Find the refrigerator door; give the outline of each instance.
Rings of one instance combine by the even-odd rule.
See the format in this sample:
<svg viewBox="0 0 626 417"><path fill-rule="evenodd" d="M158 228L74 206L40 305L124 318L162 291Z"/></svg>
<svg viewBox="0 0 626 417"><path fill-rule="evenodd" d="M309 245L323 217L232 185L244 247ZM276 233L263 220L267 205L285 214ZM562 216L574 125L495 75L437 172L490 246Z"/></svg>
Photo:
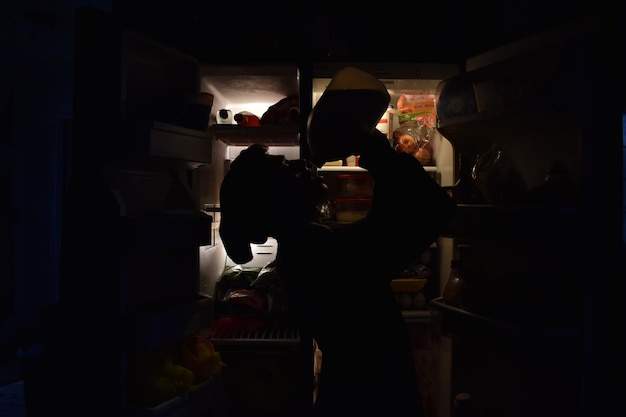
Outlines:
<svg viewBox="0 0 626 417"><path fill-rule="evenodd" d="M603 378L594 369L610 369L615 365L602 331L613 318L612 301L596 298L600 293L608 296L610 283L615 270L619 270L619 242L615 226L599 225L598 218L620 218L620 206L609 202L613 197L595 189L620 189L620 180L613 170L621 164L620 135L611 121L615 108L601 104L599 80L614 72L610 57L599 54L595 45L607 42L606 20L594 16L467 60L469 72L443 81L437 89L438 128L452 143L456 152L478 157L472 178L485 203L462 201L450 231L458 255L469 262L467 291L460 309L435 299L433 306L439 311L443 333L452 341L453 357L451 376L452 394L470 392L484 414L509 415L600 414L608 397L595 388ZM511 176L503 175L496 155L501 152L509 155L518 180L522 179L526 187L512 198L496 199L512 189ZM485 156L491 163L487 184L483 180ZM458 248L472 248L463 255Z"/></svg>
<svg viewBox="0 0 626 417"><path fill-rule="evenodd" d="M142 391L130 377L131 368L137 368L137 358L168 348L210 325L212 299L198 290L200 248L211 243L211 217L200 210L197 185L190 180L198 169L212 163L212 142L207 130L211 97L200 91L197 60L121 27L107 14L91 7L79 7L76 12L74 103L74 136L70 185L63 202L63 237L61 259L60 308L59 331L55 332L50 344L52 375L66 375L66 385L51 384L51 395L59 398L59 413L74 412L78 415L117 416L147 415L154 404L143 403L135 393ZM215 405L200 400L194 410L184 415L200 415ZM192 400L184 390L167 399L178 401L183 408ZM204 394L215 391L217 383L201 387ZM148 376L144 375L145 390L150 388ZM177 415L172 409L162 415Z"/></svg>

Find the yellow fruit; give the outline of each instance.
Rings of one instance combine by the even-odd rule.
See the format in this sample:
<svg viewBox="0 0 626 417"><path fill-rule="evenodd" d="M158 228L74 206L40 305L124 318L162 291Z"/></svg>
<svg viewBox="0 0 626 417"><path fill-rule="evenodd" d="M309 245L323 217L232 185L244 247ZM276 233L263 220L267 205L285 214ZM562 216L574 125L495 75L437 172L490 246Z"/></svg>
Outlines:
<svg viewBox="0 0 626 417"><path fill-rule="evenodd" d="M195 378L194 373L190 370L182 366L173 363L172 359L168 359L165 364L163 370L163 376L169 379L175 387L178 393L181 394L189 391L193 383Z"/></svg>
<svg viewBox="0 0 626 417"><path fill-rule="evenodd" d="M214 349L212 342L208 339L198 336L191 336L184 341L179 347L179 351L176 357L175 363L184 367L192 371L195 376L194 384L199 384L209 379L221 370L222 365L221 356Z"/></svg>
<svg viewBox="0 0 626 417"><path fill-rule="evenodd" d="M219 352L213 352L204 359L203 366L195 373L200 381L205 381L209 379L215 375L219 373L224 365L221 359L221 356Z"/></svg>

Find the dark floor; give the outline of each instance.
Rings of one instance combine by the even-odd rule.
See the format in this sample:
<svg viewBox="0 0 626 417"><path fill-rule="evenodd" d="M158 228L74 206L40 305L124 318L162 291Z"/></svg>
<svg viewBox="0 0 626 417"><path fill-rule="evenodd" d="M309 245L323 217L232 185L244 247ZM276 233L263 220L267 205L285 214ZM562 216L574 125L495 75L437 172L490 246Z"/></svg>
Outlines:
<svg viewBox="0 0 626 417"><path fill-rule="evenodd" d="M4 361L0 361L0 387L4 386L22 379L22 368L19 360L15 359L8 359Z"/></svg>
<svg viewBox="0 0 626 417"><path fill-rule="evenodd" d="M25 417L23 382L20 363L17 361L10 361L5 363L0 363L0 417Z"/></svg>

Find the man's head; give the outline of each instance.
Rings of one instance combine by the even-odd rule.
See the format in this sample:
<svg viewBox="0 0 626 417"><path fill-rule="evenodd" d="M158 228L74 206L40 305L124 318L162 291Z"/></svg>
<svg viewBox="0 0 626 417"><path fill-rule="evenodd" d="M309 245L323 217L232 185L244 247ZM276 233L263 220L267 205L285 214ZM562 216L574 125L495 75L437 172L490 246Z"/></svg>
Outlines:
<svg viewBox="0 0 626 417"><path fill-rule="evenodd" d="M390 95L384 83L368 72L352 67L345 67L336 73L310 113L307 122L307 139L310 152L310 161L320 168L326 162L345 158L351 155L357 155L362 145L360 141L371 134L387 109L390 101Z"/></svg>
<svg viewBox="0 0 626 417"><path fill-rule="evenodd" d="M327 187L311 168L310 164L303 160L287 161L284 156L270 155L267 146L255 143L243 151L232 163L222 183L220 191L221 214L220 235L228 255L235 263L242 264L252 260L250 243L264 243L270 236L279 238L281 231L294 221L311 221L319 213L318 204L325 196Z"/></svg>

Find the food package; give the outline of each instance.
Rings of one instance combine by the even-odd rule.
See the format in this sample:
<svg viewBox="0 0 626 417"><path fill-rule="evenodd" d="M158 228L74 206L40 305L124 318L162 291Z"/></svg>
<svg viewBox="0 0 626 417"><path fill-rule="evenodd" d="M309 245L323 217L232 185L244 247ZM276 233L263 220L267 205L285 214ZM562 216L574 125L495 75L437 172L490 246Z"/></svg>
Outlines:
<svg viewBox="0 0 626 417"><path fill-rule="evenodd" d="M244 316L248 315L261 317L267 314L268 306L267 294L263 291L255 289L227 289L220 301L221 302L223 311L227 314L237 316Z"/></svg>
<svg viewBox="0 0 626 417"><path fill-rule="evenodd" d="M434 129L436 126L436 117L435 94L401 94L398 100L397 105L398 116L399 124L402 125L408 122L416 122L430 129Z"/></svg>
<svg viewBox="0 0 626 417"><path fill-rule="evenodd" d="M245 110L234 115L234 119L237 125L244 126L261 126L260 118L254 114Z"/></svg>
<svg viewBox="0 0 626 417"><path fill-rule="evenodd" d="M298 126L300 118L299 101L299 96L287 96L276 103L270 106L260 119L260 124L264 126L279 125L287 125Z"/></svg>
<svg viewBox="0 0 626 417"><path fill-rule="evenodd" d="M429 140L432 130L424 125L416 121L403 123L398 129L394 130L392 137L392 145L397 152L405 153L409 153L419 160L422 165L433 165L433 150Z"/></svg>

